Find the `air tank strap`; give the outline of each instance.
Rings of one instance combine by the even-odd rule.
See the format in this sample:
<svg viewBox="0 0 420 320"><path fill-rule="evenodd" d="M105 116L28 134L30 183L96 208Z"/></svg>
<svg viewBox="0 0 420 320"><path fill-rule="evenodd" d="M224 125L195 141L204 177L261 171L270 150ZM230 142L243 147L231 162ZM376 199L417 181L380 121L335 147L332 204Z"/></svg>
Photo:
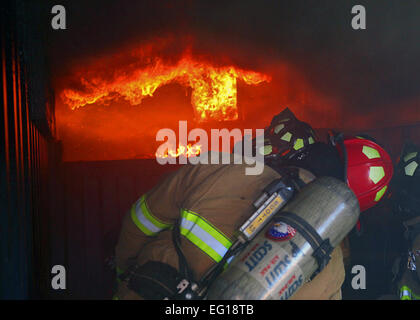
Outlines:
<svg viewBox="0 0 420 320"><path fill-rule="evenodd" d="M308 242L312 246L313 250L312 256L317 260L318 268L313 275L315 275L322 271L332 257L330 255L334 248L330 244L329 238L323 240L315 229L305 220L299 216L291 212L282 211L275 219L277 221L281 221L288 224L292 227L296 229Z"/></svg>

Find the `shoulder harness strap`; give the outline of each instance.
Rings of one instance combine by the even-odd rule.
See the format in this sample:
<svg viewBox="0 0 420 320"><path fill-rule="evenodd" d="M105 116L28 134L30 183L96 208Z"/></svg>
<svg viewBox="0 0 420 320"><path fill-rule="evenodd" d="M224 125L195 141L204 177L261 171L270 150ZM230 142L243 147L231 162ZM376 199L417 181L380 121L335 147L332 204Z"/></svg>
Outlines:
<svg viewBox="0 0 420 320"><path fill-rule="evenodd" d="M291 212L282 212L275 220L281 221L288 224L297 230L308 242L314 250L312 256L317 260L318 268L315 272L312 278L322 271L331 259L330 255L334 248L331 246L329 238L323 240L318 233L306 220L295 214Z"/></svg>

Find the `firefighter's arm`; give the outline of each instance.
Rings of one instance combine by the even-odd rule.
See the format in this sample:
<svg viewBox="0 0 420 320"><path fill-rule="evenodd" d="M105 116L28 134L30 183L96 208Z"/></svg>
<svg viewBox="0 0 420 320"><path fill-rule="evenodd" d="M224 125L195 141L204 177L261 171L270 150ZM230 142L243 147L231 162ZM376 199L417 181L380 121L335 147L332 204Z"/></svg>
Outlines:
<svg viewBox="0 0 420 320"><path fill-rule="evenodd" d="M181 183L185 180L185 175L188 174L189 166L183 166L163 180L152 189L142 196L133 204L124 217L118 243L116 247L116 253L117 273L123 272L133 261L147 242L158 236L160 232L171 228L176 219L179 217L179 203L183 201L182 197L185 184Z"/></svg>
<svg viewBox="0 0 420 320"><path fill-rule="evenodd" d="M118 275L124 272L128 266L132 263L145 244L159 233L159 231L151 221L141 214L145 211L141 210L139 213L138 210L137 201L125 215L123 220L118 243L116 247L116 255L117 273ZM151 214L150 217L154 217Z"/></svg>

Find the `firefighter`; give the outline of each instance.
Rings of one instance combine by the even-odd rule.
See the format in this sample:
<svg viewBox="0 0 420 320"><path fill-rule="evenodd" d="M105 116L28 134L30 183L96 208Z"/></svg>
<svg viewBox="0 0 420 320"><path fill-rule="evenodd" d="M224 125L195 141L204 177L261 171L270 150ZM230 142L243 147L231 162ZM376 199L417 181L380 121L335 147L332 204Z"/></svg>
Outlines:
<svg viewBox="0 0 420 320"><path fill-rule="evenodd" d="M275 179L288 174L301 187L315 179L315 176L329 175L344 178L344 166L339 152L327 147L332 157L319 162L319 167L315 168L314 163L310 163L312 172L295 164L304 164L312 156L304 152L313 149L315 153L326 146L316 143L316 135L310 126L298 119L287 109L275 117L266 131L267 138L264 147L256 152L264 152L266 162L263 173L259 175L244 175L246 164L209 164L185 165L140 198L125 216L116 250L117 271L120 281L115 299L159 299L165 296L159 292L160 288L176 285L177 270L185 267L180 259L180 249L190 267L189 271L191 278L200 279L214 264L219 262L230 246L235 231L252 213L252 204L266 186ZM292 298L297 299L341 299L341 286L345 278L342 252L339 245L332 253L330 262L316 277L302 287ZM181 247L178 251L174 245L172 228L180 225ZM139 274L142 279L152 279L139 288L130 284L130 278L136 278ZM362 150L353 149L347 155L352 168L349 173L358 168L358 164L352 162L354 151L363 154ZM376 177L374 194L378 184L388 180L390 172L383 170L384 176ZM381 156L386 154L379 146L376 152L379 156L375 165L385 164ZM373 167L369 162L365 161L362 171ZM359 195L361 200L370 191L365 188L364 193ZM358 143L362 149L364 141ZM362 187L363 181L357 186ZM366 156L366 160L372 159Z"/></svg>
<svg viewBox="0 0 420 320"><path fill-rule="evenodd" d="M406 143L403 148L400 158L396 166L396 174L393 183L393 191L391 196L391 200L394 213L398 216L401 221L404 230L403 239L403 251L401 255L397 260L394 270L396 276L394 281L396 285L397 294L401 300L420 300L420 171L418 167L420 163L420 148L412 143Z"/></svg>

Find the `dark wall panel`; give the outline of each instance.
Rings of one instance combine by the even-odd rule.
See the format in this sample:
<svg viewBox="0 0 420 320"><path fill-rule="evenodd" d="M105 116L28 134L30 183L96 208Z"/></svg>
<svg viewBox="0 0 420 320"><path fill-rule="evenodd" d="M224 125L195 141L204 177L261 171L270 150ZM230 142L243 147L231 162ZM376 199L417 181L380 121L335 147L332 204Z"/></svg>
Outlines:
<svg viewBox="0 0 420 320"><path fill-rule="evenodd" d="M25 20L27 9L23 1L1 1L1 76L2 106L0 110L0 192L0 298L9 299L39 298L48 286L49 254L49 225L47 200L49 172L51 168L50 157L52 138L47 119L40 117L34 118L35 110L46 110L46 100L39 96L35 100L33 95L41 88L47 92L45 85L48 81L45 70L38 70L35 75L27 66L31 64L42 64L37 58L42 57L42 42L33 43L30 51L38 56L25 55L24 50L31 35L30 21Z"/></svg>
<svg viewBox="0 0 420 320"><path fill-rule="evenodd" d="M123 216L135 201L145 192L151 188L168 173L179 167L175 165L167 166L161 166L154 160L132 160L93 162L64 162L60 168L60 181L57 189L61 194L56 199L60 199L61 205L52 205L55 209L56 221L61 219L65 220L65 230L56 242L61 243L62 247L55 246L52 256L52 264L58 263L64 257L64 264L67 270L67 279L68 287L63 297L70 299L85 299L110 298L112 293L112 287L114 280L114 275L112 270L106 266L106 259L113 255Z"/></svg>

